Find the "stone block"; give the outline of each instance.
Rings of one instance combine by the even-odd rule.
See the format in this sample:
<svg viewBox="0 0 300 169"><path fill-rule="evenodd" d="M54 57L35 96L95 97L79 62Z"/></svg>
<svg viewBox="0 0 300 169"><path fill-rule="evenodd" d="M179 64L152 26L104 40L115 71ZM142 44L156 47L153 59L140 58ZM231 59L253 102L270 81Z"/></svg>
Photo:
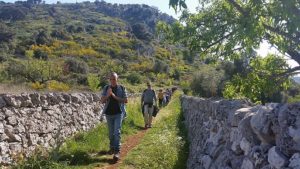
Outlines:
<svg viewBox="0 0 300 169"><path fill-rule="evenodd" d="M210 156L208 155L204 155L203 157L202 155L201 162L202 164L205 169L209 169L212 162L212 160Z"/></svg>
<svg viewBox="0 0 300 169"><path fill-rule="evenodd" d="M290 167L292 169L300 169L300 153L296 153L289 159L289 163L288 167Z"/></svg>
<svg viewBox="0 0 300 169"><path fill-rule="evenodd" d="M251 147L252 145L246 138L242 138L241 142L240 143L240 148L244 151L244 155L248 155L251 151Z"/></svg>
<svg viewBox="0 0 300 169"><path fill-rule="evenodd" d="M251 127L254 132L260 140L262 142L268 144L275 144L275 136L271 129L272 121L272 113L273 113L272 111L275 105L273 104L269 106L260 106L260 107L257 112L252 117L250 121Z"/></svg>
<svg viewBox="0 0 300 169"><path fill-rule="evenodd" d="M241 169L255 169L253 162L249 159L248 158L244 158L243 163L242 161Z"/></svg>
<svg viewBox="0 0 300 169"><path fill-rule="evenodd" d="M245 115L253 112L256 110L252 107L248 107L244 108L241 108L235 111L233 111L229 112L229 114L228 118L229 122L232 127L237 127L239 123L245 116Z"/></svg>
<svg viewBox="0 0 300 169"><path fill-rule="evenodd" d="M0 96L0 108L2 108L6 106L7 104L4 99Z"/></svg>
<svg viewBox="0 0 300 169"><path fill-rule="evenodd" d="M293 138L293 139L296 143L300 144L300 128L295 128L291 126L288 128L288 130L289 136Z"/></svg>
<svg viewBox="0 0 300 169"><path fill-rule="evenodd" d="M4 133L4 126L3 121L0 121L0 134Z"/></svg>
<svg viewBox="0 0 300 169"><path fill-rule="evenodd" d="M277 169L281 169L282 168L287 164L288 160L286 156L281 152L280 151L278 147L274 146L268 151L268 161L271 165Z"/></svg>

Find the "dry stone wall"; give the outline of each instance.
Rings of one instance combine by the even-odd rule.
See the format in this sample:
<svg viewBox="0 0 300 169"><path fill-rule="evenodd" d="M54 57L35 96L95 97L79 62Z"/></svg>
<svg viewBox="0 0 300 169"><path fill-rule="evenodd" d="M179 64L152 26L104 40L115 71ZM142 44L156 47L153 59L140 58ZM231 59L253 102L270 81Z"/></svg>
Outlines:
<svg viewBox="0 0 300 169"><path fill-rule="evenodd" d="M183 96L181 101L190 142L190 151L187 168L192 169L300 169L300 103L290 104L272 104L252 106L247 102L239 100L214 100Z"/></svg>
<svg viewBox="0 0 300 169"><path fill-rule="evenodd" d="M99 103L100 99L98 95L89 93L75 93L71 94L61 93L53 93L43 94L33 93L31 94L22 94L16 95L6 94L0 95L0 166L4 164L9 164L13 162L15 156L21 153L29 156L34 150L38 146L49 148L57 146L65 138L79 131L84 131L94 127L102 121L102 107Z"/></svg>

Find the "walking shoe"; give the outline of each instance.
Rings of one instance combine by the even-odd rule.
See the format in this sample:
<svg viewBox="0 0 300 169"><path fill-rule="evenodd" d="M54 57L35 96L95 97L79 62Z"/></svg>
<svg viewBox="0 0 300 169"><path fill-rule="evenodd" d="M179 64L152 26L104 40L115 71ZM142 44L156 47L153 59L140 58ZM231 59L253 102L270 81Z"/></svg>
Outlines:
<svg viewBox="0 0 300 169"><path fill-rule="evenodd" d="M149 126L148 124L148 128L152 128L152 127L151 123Z"/></svg>
<svg viewBox="0 0 300 169"><path fill-rule="evenodd" d="M147 129L148 127L147 123L146 125L145 123L144 129Z"/></svg>
<svg viewBox="0 0 300 169"><path fill-rule="evenodd" d="M113 159L113 160L118 161L120 158L120 152L118 152L114 154Z"/></svg>

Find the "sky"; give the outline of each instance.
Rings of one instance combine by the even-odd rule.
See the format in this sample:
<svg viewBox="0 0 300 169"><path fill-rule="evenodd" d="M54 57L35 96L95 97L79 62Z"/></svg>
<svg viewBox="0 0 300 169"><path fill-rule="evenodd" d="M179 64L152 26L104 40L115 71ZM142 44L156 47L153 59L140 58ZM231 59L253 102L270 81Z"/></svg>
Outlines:
<svg viewBox="0 0 300 169"><path fill-rule="evenodd" d="M180 13L176 14L173 8L169 7L169 0L104 0L104 1L109 3L128 4L148 4L146 5L157 7L161 12L166 13L173 16L173 17L178 19L180 15ZM266 56L268 53L279 54L279 53L275 48L270 46L267 42L263 42L260 47L257 51L258 54L262 56ZM196 8L198 4L198 0L185 0L186 3L188 7L190 12L196 12ZM62 3L72 3L86 1L88 0L59 0ZM300 66L296 62L288 58L286 58L288 63L291 67ZM56 3L58 0L45 0L48 4ZM1 1L9 2L13 2L16 0L3 0ZM94 0L89 0L90 2L94 2ZM21 1L26 1L24 0L23 0Z"/></svg>

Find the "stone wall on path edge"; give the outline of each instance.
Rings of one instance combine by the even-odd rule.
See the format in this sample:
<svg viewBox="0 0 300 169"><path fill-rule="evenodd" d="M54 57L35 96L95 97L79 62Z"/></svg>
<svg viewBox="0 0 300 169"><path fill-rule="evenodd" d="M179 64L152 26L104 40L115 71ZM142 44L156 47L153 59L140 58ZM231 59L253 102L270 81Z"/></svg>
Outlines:
<svg viewBox="0 0 300 169"><path fill-rule="evenodd" d="M29 94L4 94L0 95L0 166L10 164L14 162L14 157L21 153L28 157L38 146L46 148L53 148L62 142L65 138L70 136L79 131L85 131L94 127L102 121L102 111L103 107L100 103L100 98L98 95L91 93L74 93L70 94L62 93L48 93L46 94L33 93Z"/></svg>
<svg viewBox="0 0 300 169"><path fill-rule="evenodd" d="M271 103L264 106L259 104L255 106L241 100L218 100L208 99L186 96L182 96L181 101L190 143L189 152L189 156L187 166L188 169L300 169L300 103L286 104Z"/></svg>

